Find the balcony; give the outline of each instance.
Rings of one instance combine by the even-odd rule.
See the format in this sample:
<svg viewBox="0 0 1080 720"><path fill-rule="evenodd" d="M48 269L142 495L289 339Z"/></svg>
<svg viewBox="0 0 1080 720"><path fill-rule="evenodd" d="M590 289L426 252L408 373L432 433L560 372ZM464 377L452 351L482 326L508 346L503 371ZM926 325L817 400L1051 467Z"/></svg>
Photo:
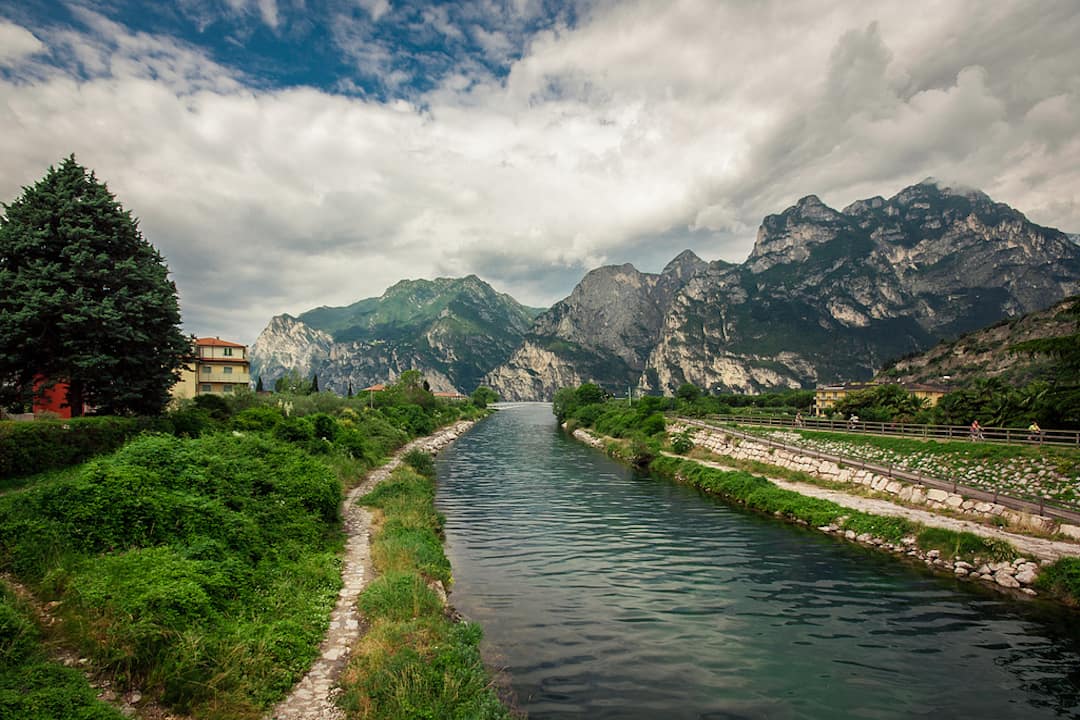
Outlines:
<svg viewBox="0 0 1080 720"><path fill-rule="evenodd" d="M226 383L248 385L250 382L250 376L248 372L241 372L228 373L215 372L211 373L199 373L198 378L198 383Z"/></svg>

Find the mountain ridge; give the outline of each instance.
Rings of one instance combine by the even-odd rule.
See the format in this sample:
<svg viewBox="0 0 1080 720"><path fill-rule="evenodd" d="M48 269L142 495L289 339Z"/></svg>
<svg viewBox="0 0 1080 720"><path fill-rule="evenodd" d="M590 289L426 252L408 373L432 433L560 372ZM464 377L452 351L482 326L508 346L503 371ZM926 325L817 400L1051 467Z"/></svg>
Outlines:
<svg viewBox="0 0 1080 720"><path fill-rule="evenodd" d="M762 220L754 246L744 262L704 261L689 249L679 253L658 273L641 272L628 262L589 270L567 297L541 312L496 291L477 276L399 281L381 295L338 308L316 307L295 318L278 315L253 347L253 375L266 366L272 375L296 361L302 375L319 372L321 385L344 392L346 385L391 380L404 369L421 369L434 388L469 392L478 384L489 384L507 400L549 399L559 387L595 380L613 391L672 392L685 381L710 390L749 391L869 378L888 360L932 347L939 340L1047 306L1080 290L1080 244L1060 231L1031 223L1022 213L974 189L948 187L930 178L893 194L857 200L838 211L811 194Z"/></svg>

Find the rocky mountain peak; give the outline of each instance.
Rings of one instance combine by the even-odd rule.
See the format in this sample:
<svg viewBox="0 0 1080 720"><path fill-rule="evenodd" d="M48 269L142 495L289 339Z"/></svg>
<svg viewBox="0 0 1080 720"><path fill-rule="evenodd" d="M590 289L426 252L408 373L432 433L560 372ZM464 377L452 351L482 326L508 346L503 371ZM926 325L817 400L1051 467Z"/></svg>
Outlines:
<svg viewBox="0 0 1080 720"><path fill-rule="evenodd" d="M707 268L709 265L692 251L688 249L682 252L678 255L665 266L661 274L665 276L673 276L680 280L686 279Z"/></svg>

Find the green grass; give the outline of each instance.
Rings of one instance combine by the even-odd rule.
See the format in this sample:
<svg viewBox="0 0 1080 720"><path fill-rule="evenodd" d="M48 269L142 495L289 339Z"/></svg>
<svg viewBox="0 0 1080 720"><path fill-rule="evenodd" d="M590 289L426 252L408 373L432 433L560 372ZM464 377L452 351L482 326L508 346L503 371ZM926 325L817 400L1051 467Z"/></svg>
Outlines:
<svg viewBox="0 0 1080 720"><path fill-rule="evenodd" d="M828 500L809 497L780 488L764 478L742 470L725 471L705 466L693 461L665 456L653 461L650 469L664 477L678 480L746 506L757 511L804 522L815 527L835 524L842 529L860 534L865 533L895 543L908 536L915 536L917 546L924 550L938 549L951 555L999 559L1010 559L1018 556L1012 547L1000 541L986 540L970 533L927 527L904 518L880 516L850 509Z"/></svg>
<svg viewBox="0 0 1080 720"><path fill-rule="evenodd" d="M90 461L73 472L0 497L0 570L12 573L42 600L61 602L54 614L62 620L64 638L121 688L134 686L158 696L173 709L205 718L258 718L297 681L316 654L340 585L339 483L326 463L291 445L262 436L221 434L194 439L144 435L114 454Z"/></svg>
<svg viewBox="0 0 1080 720"><path fill-rule="evenodd" d="M1069 604L1073 606L1080 606L1080 558L1072 557L1061 559L1054 563L1043 567L1036 584L1041 589L1064 599Z"/></svg>
<svg viewBox="0 0 1080 720"><path fill-rule="evenodd" d="M50 661L44 650L42 635L33 618L31 609L0 580L0 717L24 720L54 720L70 718L74 720L119 720L123 717L119 711L96 699L96 693L81 672Z"/></svg>
<svg viewBox="0 0 1080 720"><path fill-rule="evenodd" d="M379 529L372 539L372 556L380 576L362 592L358 605L370 627L356 649L340 681L344 691L340 702L350 717L368 720L396 720L404 718L483 720L512 717L494 690L479 653L480 627L448 618L438 594L429 586L434 582L450 583L450 567L441 548L443 517L434 510L434 468L429 456L409 453L408 461L360 502L378 511Z"/></svg>
<svg viewBox="0 0 1080 720"><path fill-rule="evenodd" d="M1038 447L979 442L973 443L966 440L939 441L802 430L796 431L745 427L741 430L805 448L884 465L891 465L968 486L1035 501L1041 500L1064 507L1080 507L1080 449L1055 446Z"/></svg>

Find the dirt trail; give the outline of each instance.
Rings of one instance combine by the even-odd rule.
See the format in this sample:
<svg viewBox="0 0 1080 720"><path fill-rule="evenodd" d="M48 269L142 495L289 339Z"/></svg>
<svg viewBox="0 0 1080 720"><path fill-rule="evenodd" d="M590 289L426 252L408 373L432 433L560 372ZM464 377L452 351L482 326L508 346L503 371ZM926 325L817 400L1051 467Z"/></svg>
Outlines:
<svg viewBox="0 0 1080 720"><path fill-rule="evenodd" d="M343 523L347 538L342 567L343 586L332 614L327 634L320 647L320 654L309 670L285 700L278 704L268 716L274 720L343 720L344 714L336 704L336 698L340 691L335 685L348 660L351 649L362 634L361 618L355 606L358 596L373 576L370 555L370 535L371 515L366 509L357 505L356 501L389 476L401 462L401 457L412 449L420 449L433 454L451 443L472 426L473 422L461 421L430 436L412 441L399 450L387 464L370 472L365 480L350 491L343 502Z"/></svg>

